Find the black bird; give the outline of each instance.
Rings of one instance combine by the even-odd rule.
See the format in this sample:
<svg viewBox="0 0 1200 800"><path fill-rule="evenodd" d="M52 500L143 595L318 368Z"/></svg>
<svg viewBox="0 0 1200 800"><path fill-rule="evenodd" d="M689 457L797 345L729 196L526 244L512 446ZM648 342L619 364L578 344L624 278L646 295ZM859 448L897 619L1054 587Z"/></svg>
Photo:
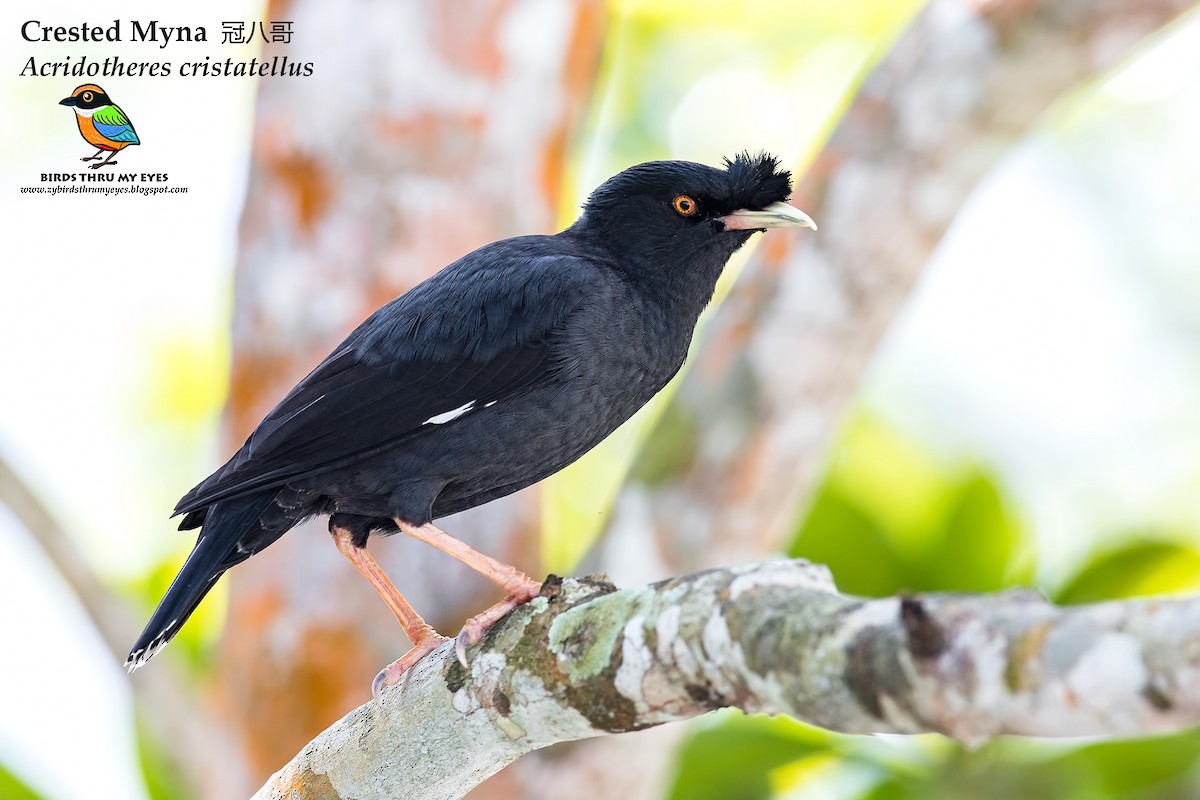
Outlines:
<svg viewBox="0 0 1200 800"><path fill-rule="evenodd" d="M171 639L223 573L266 547L307 517L326 513L336 546L367 578L397 615L413 645L409 653L376 676L376 693L445 640L416 614L365 550L369 535L402 532L448 552L504 588L507 599L467 622L458 640L459 653L511 609L535 596L541 585L509 565L493 560L440 530L431 521L515 492L559 471L596 445L659 391L684 362L696 323L729 257L760 229L789 226L817 227L808 216L788 204L790 177L772 156L741 154L720 169L685 161L650 162L631 167L594 190L575 224L555 236L520 236L487 245L465 256L372 314L271 411L230 461L179 500L180 530L201 528L196 545L125 661L134 670Z"/></svg>

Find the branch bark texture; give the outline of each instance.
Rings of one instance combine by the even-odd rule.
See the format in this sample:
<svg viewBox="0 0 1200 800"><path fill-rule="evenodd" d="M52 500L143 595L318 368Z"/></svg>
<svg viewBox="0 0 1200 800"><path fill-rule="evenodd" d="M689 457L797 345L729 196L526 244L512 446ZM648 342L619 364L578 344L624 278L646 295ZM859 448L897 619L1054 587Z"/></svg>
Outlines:
<svg viewBox="0 0 1200 800"><path fill-rule="evenodd" d="M832 730L854 733L941 733L974 745L1001 734L1041 736L1128 736L1170 731L1200 724L1200 598L1109 603L1060 609L1025 589L994 595L934 595L867 600L839 594L825 568L798 560L713 570L625 591L597 579L548 581L542 596L510 615L470 655L470 669L461 668L448 646L430 655L378 703L366 703L319 736L264 786L255 798L327 799L411 797L456 798L527 752L561 742L631 731L689 718L723 707L793 716Z"/></svg>

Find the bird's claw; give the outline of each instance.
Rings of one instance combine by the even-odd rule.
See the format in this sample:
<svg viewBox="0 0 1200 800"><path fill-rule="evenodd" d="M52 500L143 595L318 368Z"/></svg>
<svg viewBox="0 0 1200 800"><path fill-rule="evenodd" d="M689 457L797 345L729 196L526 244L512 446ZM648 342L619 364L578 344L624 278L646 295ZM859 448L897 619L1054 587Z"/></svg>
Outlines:
<svg viewBox="0 0 1200 800"><path fill-rule="evenodd" d="M466 669L470 666L467 657L467 646L479 643L486 632L513 610L537 596L540 590L541 584L533 581L528 581L506 597L505 599L465 622L463 627L455 639L455 653L460 664Z"/></svg>
<svg viewBox="0 0 1200 800"><path fill-rule="evenodd" d="M467 656L467 646L478 644L485 632L494 624L496 620L481 619L482 615L467 621L455 639L455 650L457 658L462 667L469 669L470 665Z"/></svg>
<svg viewBox="0 0 1200 800"><path fill-rule="evenodd" d="M446 637L434 634L416 644L403 656L379 672L372 681L372 695L376 703L382 703L382 695L384 687L398 684L417 663L427 655L440 647L444 642L449 641Z"/></svg>
<svg viewBox="0 0 1200 800"><path fill-rule="evenodd" d="M371 688L374 701L378 704L382 704L382 695L383 687L389 684L388 676L389 668L385 668L378 673L372 681Z"/></svg>
<svg viewBox="0 0 1200 800"><path fill-rule="evenodd" d="M113 161L107 161L97 164L93 164L89 165L89 168L94 169L98 169L103 166L108 165L115 165L119 162Z"/></svg>
<svg viewBox="0 0 1200 800"><path fill-rule="evenodd" d="M466 650L468 643L473 644L477 641L471 641L470 635L465 627L455 638L455 651L457 659L461 666L465 669L469 669L470 666L467 658L467 654Z"/></svg>

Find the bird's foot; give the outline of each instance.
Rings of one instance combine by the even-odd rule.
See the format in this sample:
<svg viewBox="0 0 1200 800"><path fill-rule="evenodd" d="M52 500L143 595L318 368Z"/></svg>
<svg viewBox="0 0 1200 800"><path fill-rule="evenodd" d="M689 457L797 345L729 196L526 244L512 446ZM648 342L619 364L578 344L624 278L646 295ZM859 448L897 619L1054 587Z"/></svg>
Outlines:
<svg viewBox="0 0 1200 800"><path fill-rule="evenodd" d="M505 599L466 621L462 629L455 639L455 651L459 662L465 668L469 668L466 652L467 646L477 644L485 633L511 611L538 596L541 589L541 583L526 578L524 583L510 589L510 593Z"/></svg>
<svg viewBox="0 0 1200 800"><path fill-rule="evenodd" d="M93 155L95 156L79 158L83 162L95 160L102 157L99 155Z"/></svg>
<svg viewBox="0 0 1200 800"><path fill-rule="evenodd" d="M101 167L108 165L115 165L119 162L113 161L107 161L97 164L88 165L90 169L98 169Z"/></svg>
<svg viewBox="0 0 1200 800"><path fill-rule="evenodd" d="M431 631L430 635L415 643L411 649L403 656L379 672L372 682L372 695L377 703L381 702L383 687L397 684L409 670L423 658L449 640L448 638Z"/></svg>

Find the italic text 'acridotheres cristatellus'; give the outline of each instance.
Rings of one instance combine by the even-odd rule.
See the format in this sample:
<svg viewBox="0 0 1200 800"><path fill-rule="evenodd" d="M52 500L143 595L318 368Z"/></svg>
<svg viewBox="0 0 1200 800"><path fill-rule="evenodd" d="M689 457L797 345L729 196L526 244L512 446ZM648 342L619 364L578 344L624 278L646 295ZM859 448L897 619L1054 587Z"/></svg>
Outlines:
<svg viewBox="0 0 1200 800"><path fill-rule="evenodd" d="M184 496L175 509L183 530L201 528L197 543L126 660L132 670L169 641L223 573L266 547L304 519L326 513L336 546L367 578L396 614L413 644L412 650L377 676L376 691L445 641L416 614L365 550L369 535L403 532L457 557L505 589L507 599L467 622L459 638L460 650L511 609L536 595L540 585L514 568L479 553L431 524L433 520L515 492L561 470L597 444L660 390L683 363L697 319L729 257L759 229L797 225L816 228L811 219L787 203L791 178L772 157L742 155L718 168L682 161L649 162L627 169L594 190L576 224L554 236L521 236L487 245L462 258L375 312L286 396L265 418L230 461Z"/></svg>

